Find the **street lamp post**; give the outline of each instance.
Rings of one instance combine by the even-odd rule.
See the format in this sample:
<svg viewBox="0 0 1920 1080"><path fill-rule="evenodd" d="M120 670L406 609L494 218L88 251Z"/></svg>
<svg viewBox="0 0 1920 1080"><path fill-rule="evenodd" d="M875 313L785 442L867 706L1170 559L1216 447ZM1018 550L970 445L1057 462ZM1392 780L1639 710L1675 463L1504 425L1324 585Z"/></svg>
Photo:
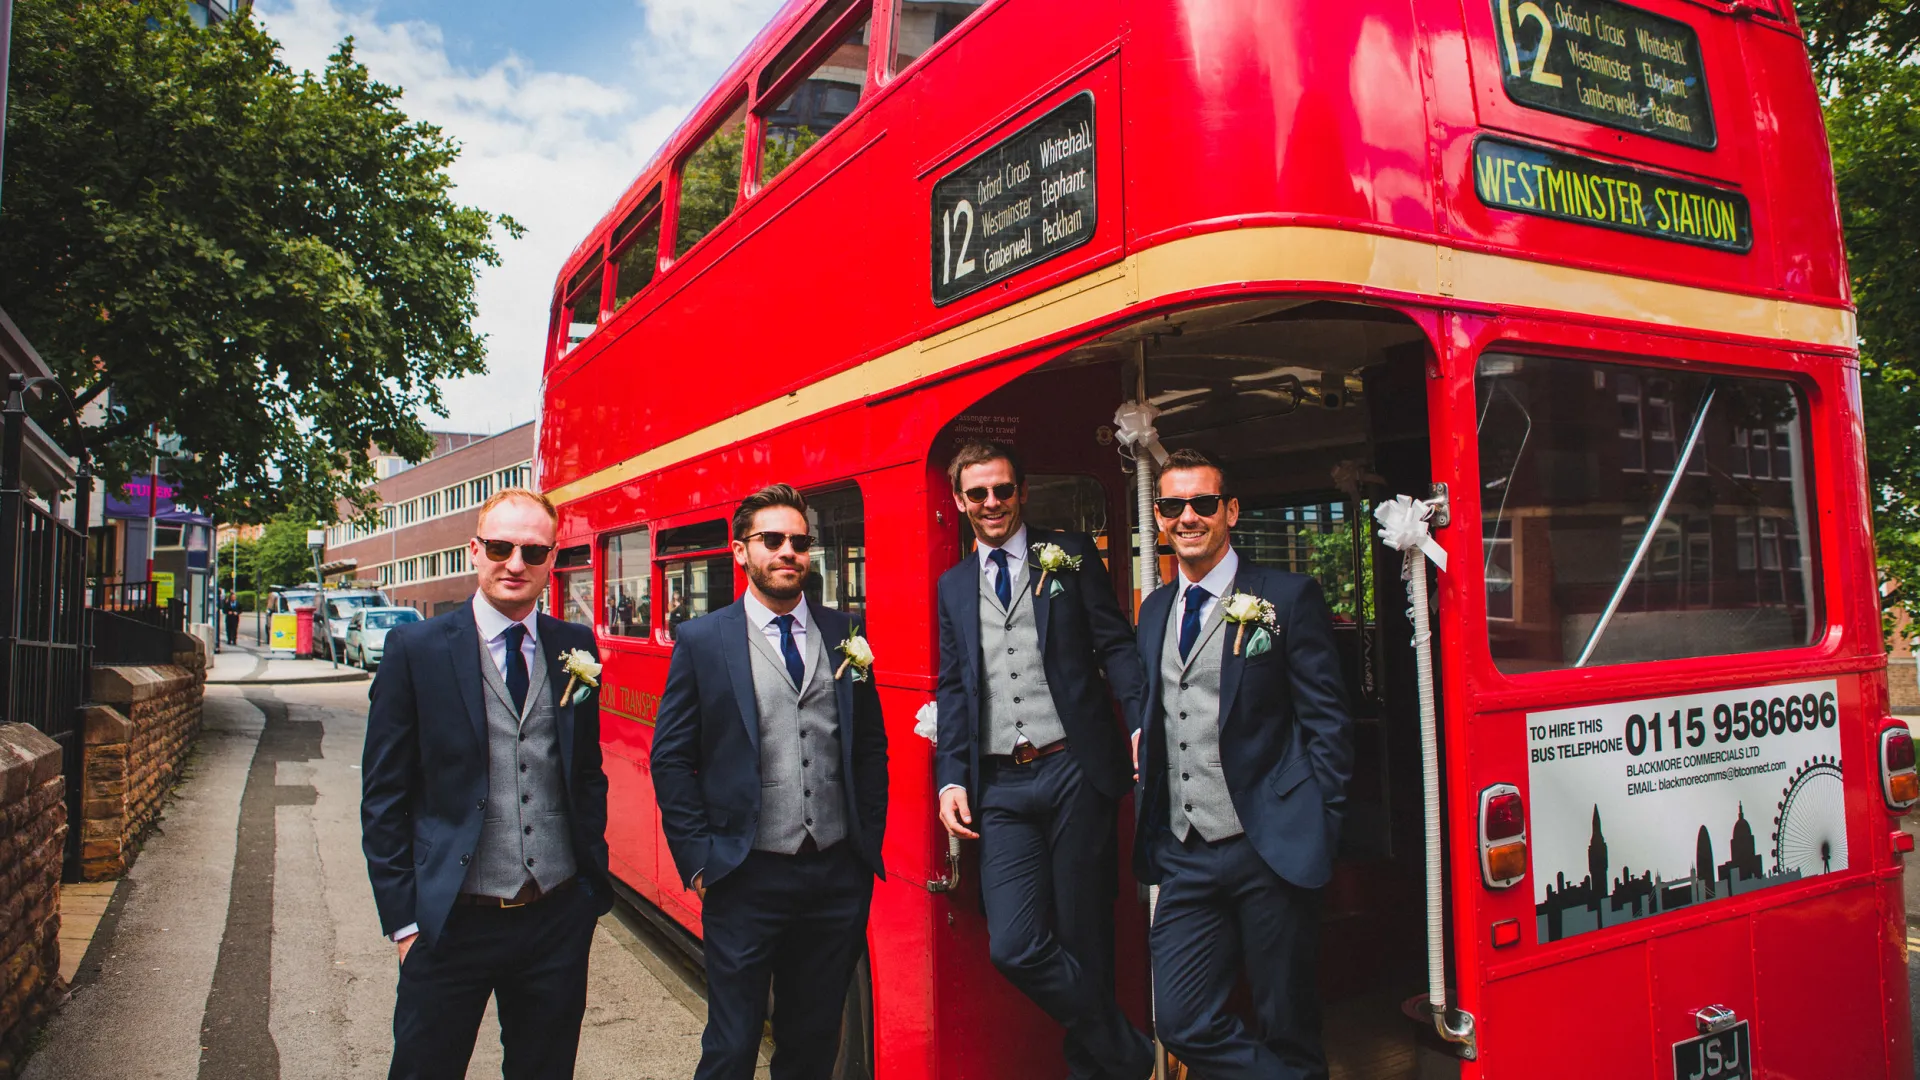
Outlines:
<svg viewBox="0 0 1920 1080"><path fill-rule="evenodd" d="M338 658L331 640L330 625L325 600L324 580L320 568L325 536L323 529L307 530L307 543L313 559L316 586L315 631L324 635L330 660L334 669L338 668Z"/></svg>

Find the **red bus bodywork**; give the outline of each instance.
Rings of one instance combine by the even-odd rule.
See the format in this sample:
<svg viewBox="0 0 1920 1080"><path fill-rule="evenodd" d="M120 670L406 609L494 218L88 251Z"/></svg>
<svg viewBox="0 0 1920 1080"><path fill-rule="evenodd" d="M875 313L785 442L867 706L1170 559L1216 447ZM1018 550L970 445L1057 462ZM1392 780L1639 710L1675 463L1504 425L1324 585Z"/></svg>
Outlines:
<svg viewBox="0 0 1920 1080"><path fill-rule="evenodd" d="M1852 314L1828 149L1804 47L1785 1L1637 0L1636 7L1694 28L1718 137L1704 149L1528 107L1502 92L1497 1L1326 4L1283 0L990 0L900 71L874 47L858 107L768 184L754 182L761 105L784 90L763 76L829 5L793 0L755 41L569 260L557 284L537 454L540 484L560 505L562 547L587 545L606 674L603 707L615 873L648 903L697 936L699 904L678 882L659 830L648 769L651 725L668 659L660 565L648 563L654 632L644 640L607 629L606 536L725 518L739 497L776 479L812 490L856 484L864 510L866 620L892 741L892 811L871 929L872 1053L881 1078L1057 1076L1052 1029L988 965L983 918L968 886L942 892L946 846L935 820L930 747L912 733L914 711L931 698L937 661L933 580L962 554L941 468L957 419L1027 412L1020 439L1033 457L1087 455L1065 437L1109 422L1114 394L1046 366L1146 323L1220 305L1288 298L1387 312L1425 351L1403 402L1419 412L1431 480L1448 485L1453 520L1435 531L1452 564L1437 580L1450 985L1478 1026L1471 1060L1429 1039L1392 1063L1337 1064L1336 1075L1413 1076L1415 1057L1471 1077L1665 1077L1701 1006L1722 1004L1750 1023L1756 1076L1905 1077L1913 1074L1897 822L1880 800L1877 741L1888 710L1867 498ZM1501 350L1784 378L1804 396L1817 608L1808 644L1759 652L1513 674L1489 655L1474 365ZM1528 712L1819 678L1836 681L1848 868L1551 942L1536 936L1531 887L1486 888L1471 835L1482 789L1509 782L1528 795ZM941 307L929 295L929 197L940 177L1078 94L1093 96L1099 214L1091 241ZM1751 249L1731 252L1490 207L1474 192L1474 140L1490 135L1740 192L1751 206ZM674 237L680 162L745 100L747 163L733 213L686 251L664 242L651 283L616 309L607 252L638 206L655 198ZM1409 954L1422 971L1416 892L1392 891L1359 873L1330 890L1330 954L1359 966ZM1120 896L1122 991L1144 1019L1143 913L1127 880ZM601 272L609 278L592 333L568 347L570 287ZM1129 481L1107 469L1116 548L1125 551ZM897 0L877 0L870 41L891 42ZM1417 770L1392 779L1399 800L1420 800ZM1526 932L1496 948L1494 927L1512 919Z"/></svg>

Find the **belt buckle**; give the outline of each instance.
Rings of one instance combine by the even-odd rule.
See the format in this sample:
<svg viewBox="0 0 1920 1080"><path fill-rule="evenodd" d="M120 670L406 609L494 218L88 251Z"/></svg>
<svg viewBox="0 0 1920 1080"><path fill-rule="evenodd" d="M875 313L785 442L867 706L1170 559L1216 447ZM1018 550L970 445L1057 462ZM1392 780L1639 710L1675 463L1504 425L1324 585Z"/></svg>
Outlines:
<svg viewBox="0 0 1920 1080"><path fill-rule="evenodd" d="M1037 748L1030 742L1023 742L1016 745L1011 756L1015 764L1023 766L1029 764L1039 756Z"/></svg>
<svg viewBox="0 0 1920 1080"><path fill-rule="evenodd" d="M503 910L527 906L531 901L525 901L517 902L507 899L500 899L500 906Z"/></svg>

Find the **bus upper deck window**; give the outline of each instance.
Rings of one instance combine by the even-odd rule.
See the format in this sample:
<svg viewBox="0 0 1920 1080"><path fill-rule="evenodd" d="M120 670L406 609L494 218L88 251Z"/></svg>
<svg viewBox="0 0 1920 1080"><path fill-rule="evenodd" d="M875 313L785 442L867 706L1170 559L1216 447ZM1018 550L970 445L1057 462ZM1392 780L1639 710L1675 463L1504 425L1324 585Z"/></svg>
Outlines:
<svg viewBox="0 0 1920 1080"><path fill-rule="evenodd" d="M746 111L744 98L732 112L682 163L678 202L675 255L682 255L727 217L738 201Z"/></svg>
<svg viewBox="0 0 1920 1080"><path fill-rule="evenodd" d="M626 217L614 237L615 300L613 306L617 311L651 281L657 269L660 224L659 197L657 188Z"/></svg>
<svg viewBox="0 0 1920 1080"><path fill-rule="evenodd" d="M594 331L600 317L603 294L604 262L596 256L589 264L581 269L569 283L563 320L567 327L567 336L562 352L582 341Z"/></svg>
<svg viewBox="0 0 1920 1080"><path fill-rule="evenodd" d="M1501 671L1518 672L1790 648L1810 643L1818 621L1817 552L1810 536L1803 400L1788 381L1507 354L1487 354L1479 362L1477 383L1483 537L1490 651Z"/></svg>
<svg viewBox="0 0 1920 1080"><path fill-rule="evenodd" d="M894 23L892 71L897 72L905 68L960 25L968 17L987 0L901 0Z"/></svg>
<svg viewBox="0 0 1920 1080"><path fill-rule="evenodd" d="M844 121L859 103L866 84L872 5L843 0L822 10L811 25L763 72L761 93L786 82L795 64L812 56L812 65L805 75L778 94L774 105L761 111L763 121L758 176L760 185L771 181L804 151ZM824 54L816 51L827 33L836 39Z"/></svg>

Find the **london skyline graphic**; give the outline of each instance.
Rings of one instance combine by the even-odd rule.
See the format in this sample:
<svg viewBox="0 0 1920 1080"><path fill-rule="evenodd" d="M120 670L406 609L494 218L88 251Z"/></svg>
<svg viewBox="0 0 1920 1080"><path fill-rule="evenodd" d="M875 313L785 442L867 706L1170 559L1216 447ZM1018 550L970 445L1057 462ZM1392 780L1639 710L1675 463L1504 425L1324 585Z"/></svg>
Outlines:
<svg viewBox="0 0 1920 1080"><path fill-rule="evenodd" d="M1704 824L1697 829L1694 865L1685 876L1669 879L1648 868L1638 872L1623 864L1617 877L1609 879L1608 851L1599 806L1593 807L1587 878L1569 883L1563 870L1557 873L1555 882L1547 886L1545 900L1536 906L1538 940L1548 942L1717 899L1726 898L1802 878L1801 870L1780 868L1768 875L1752 827L1740 802L1729 840L1729 859L1716 864L1710 829Z"/></svg>

